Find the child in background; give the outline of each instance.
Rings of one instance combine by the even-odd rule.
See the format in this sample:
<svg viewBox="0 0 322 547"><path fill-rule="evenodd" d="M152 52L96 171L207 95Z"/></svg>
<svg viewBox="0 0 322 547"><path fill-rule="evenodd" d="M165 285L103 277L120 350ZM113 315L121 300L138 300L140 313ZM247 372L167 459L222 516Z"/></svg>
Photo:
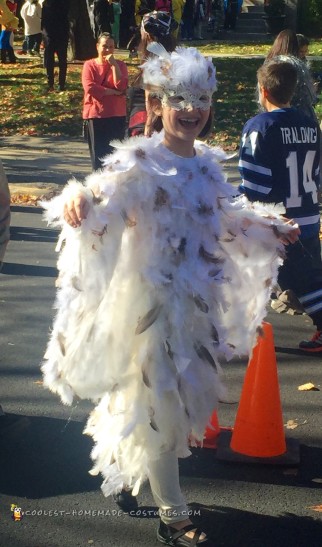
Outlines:
<svg viewBox="0 0 322 547"><path fill-rule="evenodd" d="M308 38L302 34L296 34L299 49L298 56L303 62L305 62L310 70L310 61L306 58L309 53L309 48L310 42ZM317 95L321 92L322 74L317 72L311 72L314 84L314 88Z"/></svg>
<svg viewBox="0 0 322 547"><path fill-rule="evenodd" d="M309 46L310 42L308 38L302 34L296 34L297 39L298 43L298 57L303 61L307 63L308 62L307 57L307 56L309 52Z"/></svg>
<svg viewBox="0 0 322 547"><path fill-rule="evenodd" d="M38 1L39 0L26 0L23 6L22 6L20 14L24 22L24 27L25 39L23 49L25 51L32 55L40 53L40 46L42 39L41 24L41 20L42 8Z"/></svg>
<svg viewBox="0 0 322 547"><path fill-rule="evenodd" d="M0 62L4 64L8 61L11 64L15 64L17 60L13 49L14 31L18 27L15 27L10 24L2 24L2 29L0 35ZM13 0L7 0L6 3L8 9L14 14L16 14L17 8L17 3Z"/></svg>

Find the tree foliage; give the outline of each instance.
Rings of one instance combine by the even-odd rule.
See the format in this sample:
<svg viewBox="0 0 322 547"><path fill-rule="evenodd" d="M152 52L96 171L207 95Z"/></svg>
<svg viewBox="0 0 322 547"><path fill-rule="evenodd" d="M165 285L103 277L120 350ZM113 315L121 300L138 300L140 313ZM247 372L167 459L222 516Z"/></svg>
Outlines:
<svg viewBox="0 0 322 547"><path fill-rule="evenodd" d="M322 36L322 0L299 0L298 19L298 30L304 34L308 36Z"/></svg>

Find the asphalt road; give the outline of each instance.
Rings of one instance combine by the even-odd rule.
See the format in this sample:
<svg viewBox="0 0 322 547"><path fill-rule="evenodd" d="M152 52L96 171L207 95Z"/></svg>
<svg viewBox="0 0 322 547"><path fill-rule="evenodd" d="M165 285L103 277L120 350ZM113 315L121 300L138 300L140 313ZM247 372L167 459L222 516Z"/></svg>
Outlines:
<svg viewBox="0 0 322 547"><path fill-rule="evenodd" d="M43 222L40 208L14 205L12 209L11 240L0 277L0 375L0 403L5 414L0 419L0 547L58 547L113 546L117 547L156 546L157 519L154 504L147 484L139 494L139 514L131 516L118 512L112 499L104 497L100 490L100 478L89 476L91 440L81 434L91 403L82 402L72 408L64 407L56 397L44 389L41 383L40 366L53 316L56 269L55 245L58 234ZM230 462L219 460L214 449L194 449L191 457L181 461L182 486L197 522L217 540L217 547L322 547L322 514L311 507L322 506L322 391L298 391L298 385L311 382L322 390L322 378L321 357L301 355L297 348L298 341L312 334L313 330L309 319L304 316L283 315L270 311L267 319L273 324L284 424L294 422L294 429L285 429L286 438L295 440L299 447L299 465L291 465ZM49 143L47 156L52 156L52 178L45 181L29 168L30 180L15 182L15 172L19 170L11 146L1 148L1 157L13 185L57 182L62 185L73 171L85 176L89 163L82 143L65 143L59 159L54 152L54 143ZM223 365L228 388L227 401L220 404L218 415L222 428L234 425L246 367L246 360L235 360ZM13 521L12 503L20 507L24 513L21 521ZM237 175L232 168L229 174L232 179ZM272 391L268 381L267 392ZM31 152L24 160L32 157Z"/></svg>

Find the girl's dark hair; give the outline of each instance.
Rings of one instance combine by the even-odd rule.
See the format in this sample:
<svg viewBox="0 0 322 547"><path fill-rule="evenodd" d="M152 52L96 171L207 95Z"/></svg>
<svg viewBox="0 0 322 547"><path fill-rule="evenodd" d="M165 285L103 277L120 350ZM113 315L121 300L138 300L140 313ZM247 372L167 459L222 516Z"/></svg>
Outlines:
<svg viewBox="0 0 322 547"><path fill-rule="evenodd" d="M199 139L205 139L209 136L213 129L214 117L214 112L212 107L211 107L207 121L204 127L198 136Z"/></svg>
<svg viewBox="0 0 322 547"><path fill-rule="evenodd" d="M144 37L140 41L138 48L138 51L140 58L145 60L150 54L147 49L148 44L154 41L159 43L170 53L176 49L177 41L173 34L171 33L165 36L159 36L159 37L146 33Z"/></svg>
<svg viewBox="0 0 322 547"><path fill-rule="evenodd" d="M299 48L303 47L304 46L308 46L310 45L310 41L305 35L301 34L298 34L296 35L297 39Z"/></svg>
<svg viewBox="0 0 322 547"><path fill-rule="evenodd" d="M266 60L272 59L274 57L281 55L289 55L293 56L298 57L299 53L299 49L298 40L295 32L290 29L285 29L278 34L267 56L266 55Z"/></svg>

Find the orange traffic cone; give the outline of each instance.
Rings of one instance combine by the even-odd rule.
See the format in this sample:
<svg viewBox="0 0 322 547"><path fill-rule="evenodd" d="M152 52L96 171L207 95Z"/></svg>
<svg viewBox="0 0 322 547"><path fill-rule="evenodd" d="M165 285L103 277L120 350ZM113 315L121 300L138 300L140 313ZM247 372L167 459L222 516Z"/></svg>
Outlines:
<svg viewBox="0 0 322 547"><path fill-rule="evenodd" d="M262 457L280 456L286 452L286 446L280 397L272 326L268 323L262 323L264 334L258 341L248 365L230 446L235 451L249 456Z"/></svg>
<svg viewBox="0 0 322 547"><path fill-rule="evenodd" d="M299 450L295 447L294 440L291 440L293 454L291 455L285 439L282 410L281 405L277 372L277 367L272 325L268 323L262 323L264 334L259 339L248 364L240 402L228 452L223 446L219 446L217 456L221 459L247 461L247 457L259 462L270 463L298 463L299 455L294 453L294 448L299 454Z"/></svg>

